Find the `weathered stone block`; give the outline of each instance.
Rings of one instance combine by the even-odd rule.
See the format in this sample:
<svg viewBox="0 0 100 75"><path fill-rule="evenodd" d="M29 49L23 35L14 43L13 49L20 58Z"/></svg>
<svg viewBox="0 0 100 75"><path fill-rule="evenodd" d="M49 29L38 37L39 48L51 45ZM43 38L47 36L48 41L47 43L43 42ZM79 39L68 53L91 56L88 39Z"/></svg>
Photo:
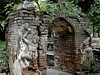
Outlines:
<svg viewBox="0 0 100 75"><path fill-rule="evenodd" d="M24 17L24 19L31 20L33 18L31 17Z"/></svg>

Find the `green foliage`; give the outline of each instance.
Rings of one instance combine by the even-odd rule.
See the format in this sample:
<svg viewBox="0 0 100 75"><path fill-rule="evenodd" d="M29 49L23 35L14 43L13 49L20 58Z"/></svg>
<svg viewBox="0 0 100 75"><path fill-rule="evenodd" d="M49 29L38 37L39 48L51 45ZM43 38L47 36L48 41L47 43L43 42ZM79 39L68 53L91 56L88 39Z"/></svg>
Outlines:
<svg viewBox="0 0 100 75"><path fill-rule="evenodd" d="M99 62L95 61L97 60L92 60L91 65L89 69L89 72L92 73L98 73L100 71L100 67L99 64L100 66Z"/></svg>
<svg viewBox="0 0 100 75"><path fill-rule="evenodd" d="M77 5L74 4L74 1L68 2L70 1L60 0L59 1L58 3L49 2L45 1L46 2L41 2L40 5L42 11L45 11L49 14L55 14L60 12L65 13L72 17L78 18L84 14L81 12L81 8Z"/></svg>
<svg viewBox="0 0 100 75"><path fill-rule="evenodd" d="M85 71L89 71L90 65L90 63L86 62L84 62L82 66L82 70Z"/></svg>
<svg viewBox="0 0 100 75"><path fill-rule="evenodd" d="M4 49L6 45L7 44L3 41L0 41L0 49Z"/></svg>
<svg viewBox="0 0 100 75"><path fill-rule="evenodd" d="M94 58L90 63L84 62L83 67L82 65L82 69L86 72L91 73L98 73L100 70L100 66L99 62L97 62Z"/></svg>
<svg viewBox="0 0 100 75"><path fill-rule="evenodd" d="M19 5L17 4L16 4L13 2L8 4L4 7L4 11L2 12L6 12L7 17L2 21L1 25L6 25L8 22L9 17L17 7Z"/></svg>
<svg viewBox="0 0 100 75"><path fill-rule="evenodd" d="M20 1L21 0L16 0L8 1L10 0L6 1L8 0L2 0L0 4L0 7L3 7L1 9L2 11L0 12L4 14L2 15L1 13L0 16L4 16L2 17L4 18L0 17L0 25L4 26L5 25L8 23L7 21L9 17L9 15L11 15L13 10L15 10L17 6Z"/></svg>
<svg viewBox="0 0 100 75"><path fill-rule="evenodd" d="M56 5L58 4L53 4L53 2L51 2L39 0L39 4L41 9L41 11L45 11L49 14L51 14L51 15L59 11L58 10L58 9Z"/></svg>
<svg viewBox="0 0 100 75"><path fill-rule="evenodd" d="M8 4L3 8L5 8L4 11L8 11L6 13L8 16L11 12L12 14L12 11L16 9L18 5L19 4L16 4L13 2Z"/></svg>
<svg viewBox="0 0 100 75"><path fill-rule="evenodd" d="M5 60L7 58L5 57L6 55L5 51L4 51L6 47L6 43L2 41L0 41L0 60Z"/></svg>
<svg viewBox="0 0 100 75"><path fill-rule="evenodd" d="M7 68L8 66L7 67L8 59L7 52L5 50L6 46L6 42L2 41L0 41L0 69L3 70L7 70Z"/></svg>
<svg viewBox="0 0 100 75"><path fill-rule="evenodd" d="M100 36L100 0L94 0L94 3L91 7L88 12L88 16L89 15L92 22L93 31L94 33L98 33L99 38Z"/></svg>

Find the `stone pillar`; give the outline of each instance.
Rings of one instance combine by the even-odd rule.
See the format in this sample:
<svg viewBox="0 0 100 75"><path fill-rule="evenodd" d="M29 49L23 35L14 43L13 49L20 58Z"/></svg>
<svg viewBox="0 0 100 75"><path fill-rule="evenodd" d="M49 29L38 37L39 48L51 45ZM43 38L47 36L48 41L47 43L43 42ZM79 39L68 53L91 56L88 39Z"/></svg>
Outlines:
<svg viewBox="0 0 100 75"><path fill-rule="evenodd" d="M17 9L14 11L12 16L11 16L7 30L6 36L7 44L7 51L9 55L9 63L10 71L10 75L31 75L28 73L31 73L33 75L39 75L40 71L39 70L40 67L39 64L41 65L45 65L46 67L43 67L43 68L46 72L47 66L46 61L46 55L45 51L46 52L43 48L44 47L40 47L42 48L41 51L37 51L40 50L40 49L38 49L40 37L43 39L43 37L40 31L40 26L42 26L42 21L41 21L39 16L39 12L37 12L35 11L35 7L31 2L25 1L24 2L24 3L19 6L18 9ZM33 48L29 48L30 43L29 45L28 43L33 42L30 44L34 44L31 47ZM42 44L46 44L45 43L41 43L45 40L41 40L40 43L43 45L40 46L45 46ZM37 57L33 59L34 54L36 57L36 53L38 57ZM38 60L41 61L42 59L42 63L38 62ZM43 70L43 74L44 72L45 74L47 73ZM23 53L22 55L23 51L25 51L24 54ZM32 52L34 53L32 57ZM22 62L24 65L24 68L22 64ZM25 62L27 65L24 64ZM24 58L24 63L23 61ZM39 35L40 33L41 35ZM45 60L45 64L44 62ZM27 42L28 41L30 42Z"/></svg>
<svg viewBox="0 0 100 75"><path fill-rule="evenodd" d="M39 48L39 52L38 50L39 56L39 60L38 58L39 62L39 68L42 74L43 75L47 75L47 58L46 54L47 50L47 40L48 30L48 26L47 29L44 25L43 27L40 27L41 34L39 35L41 35L40 38L40 46L43 48Z"/></svg>

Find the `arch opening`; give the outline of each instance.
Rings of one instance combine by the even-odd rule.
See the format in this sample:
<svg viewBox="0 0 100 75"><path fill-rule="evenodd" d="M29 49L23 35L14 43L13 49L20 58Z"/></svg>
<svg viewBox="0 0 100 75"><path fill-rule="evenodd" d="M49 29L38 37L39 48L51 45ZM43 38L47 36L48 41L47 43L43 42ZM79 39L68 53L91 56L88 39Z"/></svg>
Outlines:
<svg viewBox="0 0 100 75"><path fill-rule="evenodd" d="M51 36L53 33L53 39L54 53L54 63L55 61L54 66L55 68L62 71L73 71L75 66L74 63L74 58L75 52L74 54L75 46L75 35L74 28L63 18L59 18L55 19L53 22L52 20L51 31L52 29Z"/></svg>

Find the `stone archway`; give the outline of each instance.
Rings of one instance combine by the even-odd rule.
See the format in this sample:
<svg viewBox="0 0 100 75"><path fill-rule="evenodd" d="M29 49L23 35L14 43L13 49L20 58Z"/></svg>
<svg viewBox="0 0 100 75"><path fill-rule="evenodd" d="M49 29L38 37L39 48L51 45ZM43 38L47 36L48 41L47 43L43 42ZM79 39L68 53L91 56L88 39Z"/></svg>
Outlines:
<svg viewBox="0 0 100 75"><path fill-rule="evenodd" d="M21 37L22 39L23 36L19 34L23 34L28 31L30 31L26 28L31 28L31 30L35 30L39 33L37 34L36 34L39 38L37 50L38 54L38 57L34 65L37 65L37 69L41 71L41 72L46 74L47 68L46 54L47 48L47 41L48 31L48 27L51 27L53 30L54 38L53 36L54 44L54 50L55 64L55 68L60 70L63 71L70 71L74 72L77 68L78 70L80 65L80 59L82 59L78 56L80 55L79 51L79 47L82 42L83 41L88 37L86 31L87 29L88 31L89 25L90 23L88 18L82 17L78 19L72 18L74 17L70 17L65 13L59 13L55 15L50 16L50 15L43 13L45 12L37 11L35 10L34 5L31 4L31 2L28 2L29 6L25 7L23 7L24 3L17 9L16 10L11 16L10 21L9 19L9 24L6 32L7 32L6 34L7 48L6 47L9 57L9 61L10 75L14 75L13 72L13 66L16 59L18 59L18 56L20 51L20 47L19 43L20 41L19 37ZM30 6L32 9L29 10ZM30 72L27 69L28 73ZM30 39L29 39L30 41L32 40ZM35 67L33 66L32 66L33 68ZM34 8L34 13L33 11ZM33 36L33 33L32 34ZM27 37L28 39L28 36Z"/></svg>
<svg viewBox="0 0 100 75"><path fill-rule="evenodd" d="M52 21L52 28L54 36L53 41L54 39L54 50L55 64L55 68L59 70L66 71L74 71L75 66L74 63L75 49L76 51L75 47L76 49L75 44L75 33L74 29L71 24L68 23L65 19L60 17L61 18L56 18L56 19Z"/></svg>

